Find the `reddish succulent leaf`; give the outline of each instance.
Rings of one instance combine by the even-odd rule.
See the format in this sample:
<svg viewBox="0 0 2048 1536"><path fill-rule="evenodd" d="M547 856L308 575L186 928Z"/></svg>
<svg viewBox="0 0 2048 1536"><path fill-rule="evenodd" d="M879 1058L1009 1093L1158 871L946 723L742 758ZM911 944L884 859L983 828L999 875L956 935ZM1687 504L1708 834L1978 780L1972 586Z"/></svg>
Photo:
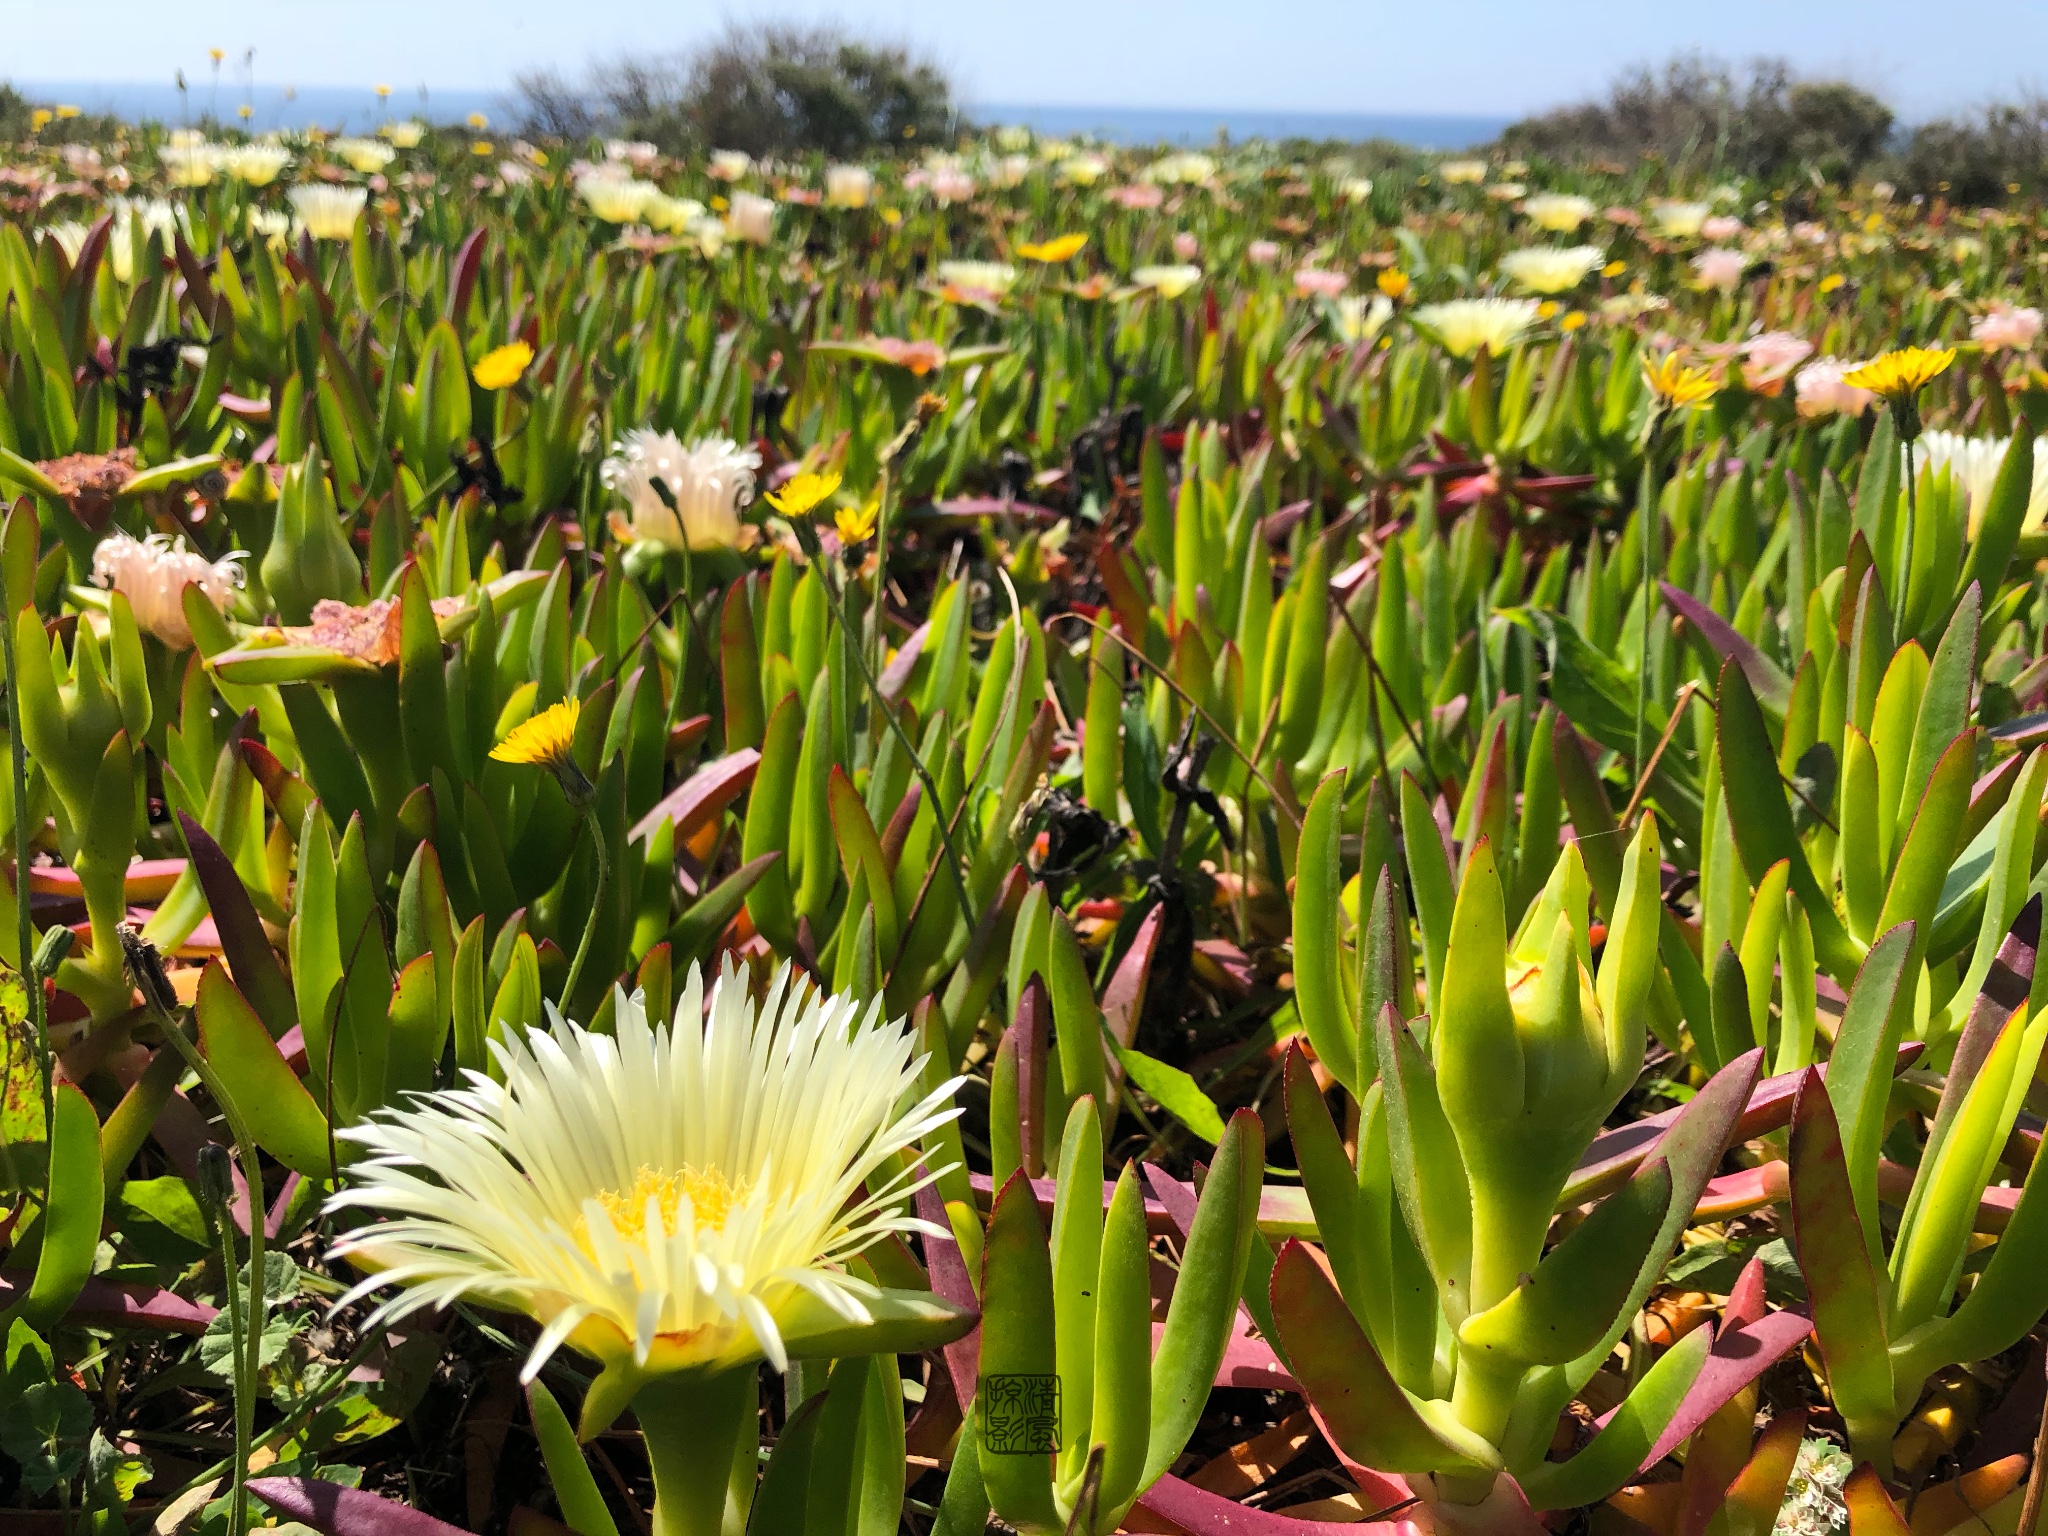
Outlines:
<svg viewBox="0 0 2048 1536"><path fill-rule="evenodd" d="M191 857L193 870L204 893L231 976L274 1040L298 1023L295 997L238 872L224 851L196 820L181 811L177 818Z"/></svg>
<svg viewBox="0 0 2048 1536"><path fill-rule="evenodd" d="M449 286L443 317L460 329L472 293L478 278L485 251L487 231L479 226L464 239L451 266Z"/></svg>
<svg viewBox="0 0 2048 1536"><path fill-rule="evenodd" d="M949 1219L937 1187L927 1184L915 1195L918 1217L949 1233L945 1238L924 1235L924 1253L933 1291L943 1299L968 1308L977 1308L980 1302L973 1289L965 1258L950 1231ZM980 1323L969 1334L944 1346L943 1352L951 1382L959 1402L965 1404L974 1398L980 1347Z"/></svg>
<svg viewBox="0 0 2048 1536"><path fill-rule="evenodd" d="M67 1322L94 1328L133 1328L194 1335L202 1334L216 1315L216 1308L177 1296L169 1291L145 1285L111 1282L94 1277L87 1280L64 1316ZM28 1290L34 1274L28 1269L0 1270L0 1313L5 1311Z"/></svg>
<svg viewBox="0 0 2048 1536"><path fill-rule="evenodd" d="M1778 1413L1758 1436L1752 1456L1728 1487L1723 1508L1725 1515L1723 1536L1766 1536L1772 1530L1796 1461L1809 1415L1802 1406Z"/></svg>
<svg viewBox="0 0 2048 1536"><path fill-rule="evenodd" d="M760 752L749 746L706 765L655 803L630 829L628 842L646 838L666 815L674 822L676 843L684 843L735 800L752 782L759 765Z"/></svg>
<svg viewBox="0 0 2048 1536"><path fill-rule="evenodd" d="M1325 1536L1334 1528L1327 1522L1305 1520L1242 1505L1168 1474L1162 1477L1137 1500L1138 1506L1169 1521L1192 1536ZM1407 1519L1349 1524L1343 1529L1366 1536L1416 1536L1421 1528Z"/></svg>
<svg viewBox="0 0 2048 1536"><path fill-rule="evenodd" d="M1878 1472L1866 1461L1857 1466L1846 1481L1843 1490L1843 1498L1847 1505L1850 1536L1910 1536L1909 1526L1890 1497Z"/></svg>
<svg viewBox="0 0 2048 1536"><path fill-rule="evenodd" d="M462 1529L370 1492L312 1478L252 1478L247 1489L283 1514L329 1536L468 1536Z"/></svg>
<svg viewBox="0 0 2048 1536"><path fill-rule="evenodd" d="M1792 682L1776 664L1762 653L1710 607L1667 581L1658 583L1663 596L1701 635L1722 662L1732 662L1740 667L1760 703L1782 718L1790 707Z"/></svg>
<svg viewBox="0 0 2048 1536"><path fill-rule="evenodd" d="M1662 1135L1689 1108L1690 1104L1658 1113L1596 1136L1577 1166L1560 1199L1560 1206L1584 1203L1624 1183ZM1758 1082L1735 1123L1732 1139L1741 1142L1788 1125L1801 1074L1787 1073ZM1894 1075L1910 1066L1926 1048L1921 1042L1911 1041L1899 1045L1893 1067ZM1825 1079L1826 1067L1817 1068Z"/></svg>
<svg viewBox="0 0 2048 1536"><path fill-rule="evenodd" d="M1271 1280L1272 1308L1283 1346L1296 1364L1302 1387L1333 1435L1351 1457L1379 1469L1403 1473L1445 1470L1457 1466L1462 1458L1422 1416L1396 1381L1311 1251L1298 1241L1290 1241L1280 1253Z"/></svg>
<svg viewBox="0 0 2048 1536"><path fill-rule="evenodd" d="M1771 1365L1797 1347L1814 1330L1810 1319L1792 1312L1782 1311L1766 1315L1750 1325L1723 1327L1717 1335L1707 1359L1679 1407L1641 1464L1644 1473L1683 1443L1713 1414L1759 1377Z"/></svg>
<svg viewBox="0 0 2048 1536"><path fill-rule="evenodd" d="M1893 1382L1879 1281L1856 1213L1849 1169L1834 1108L1815 1068L1805 1071L1795 1105L1790 1148L1792 1221L1800 1268L1808 1287L1815 1329L1837 1409L1842 1413L1855 1452L1889 1462Z"/></svg>

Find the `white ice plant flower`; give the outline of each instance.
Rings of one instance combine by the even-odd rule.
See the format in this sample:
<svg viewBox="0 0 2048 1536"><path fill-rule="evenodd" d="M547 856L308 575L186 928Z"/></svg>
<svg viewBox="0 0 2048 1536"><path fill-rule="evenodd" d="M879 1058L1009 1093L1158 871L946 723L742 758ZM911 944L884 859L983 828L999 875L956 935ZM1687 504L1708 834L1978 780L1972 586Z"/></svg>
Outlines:
<svg viewBox="0 0 2048 1536"><path fill-rule="evenodd" d="M1512 251L1501 256L1497 264L1499 271L1521 291L1543 295L1561 294L1577 287L1604 263L1605 254L1598 246L1582 245L1568 248L1535 247Z"/></svg>
<svg viewBox="0 0 2048 1536"><path fill-rule="evenodd" d="M664 200L664 195L656 185L627 175L610 173L608 169L581 176L576 181L577 191L593 215L604 222L627 225L641 221L656 202Z"/></svg>
<svg viewBox="0 0 2048 1536"><path fill-rule="evenodd" d="M1554 233L1569 234L1578 229L1592 217L1597 208L1591 199L1573 194L1539 193L1525 198L1521 212L1538 228Z"/></svg>
<svg viewBox="0 0 2048 1536"><path fill-rule="evenodd" d="M1354 345L1371 341L1377 337L1394 314L1392 302L1385 294L1347 295L1337 298L1330 306L1329 313L1332 327L1343 341Z"/></svg>
<svg viewBox="0 0 2048 1536"><path fill-rule="evenodd" d="M333 152L359 174L374 175L382 172L395 157L395 149L389 144L372 138L347 137L336 139L331 146Z"/></svg>
<svg viewBox="0 0 2048 1536"><path fill-rule="evenodd" d="M758 1007L728 960L704 1004L702 971L692 967L671 1024L649 1024L640 996L617 997L614 1033L595 1034L563 1020L491 1043L502 1081L481 1072L337 1133L364 1151L329 1210L369 1210L385 1217L352 1230L334 1250L370 1273L335 1305L395 1285L377 1308L378 1325L461 1299L529 1315L543 1326L521 1372L529 1382L564 1342L602 1364L628 1394L644 1381L680 1372L723 1373L765 1358L780 1371L807 1340L910 1315L944 1317L944 1303L903 1299L848 1273L848 1261L883 1237L934 1230L901 1210L907 1196L937 1175L914 1155L927 1135L956 1116L957 1079L921 1093L923 1061L907 1028L849 997L826 996L784 964Z"/></svg>
<svg viewBox="0 0 2048 1536"><path fill-rule="evenodd" d="M292 187L288 194L301 228L317 240L343 241L352 238L356 222L367 203L367 190L362 187L345 187L324 183L307 183Z"/></svg>
<svg viewBox="0 0 2048 1536"><path fill-rule="evenodd" d="M1534 300L1499 298L1460 299L1420 307L1414 313L1414 322L1455 357L1472 358L1483 347L1496 358L1514 345L1538 318L1539 304Z"/></svg>
<svg viewBox="0 0 2048 1536"><path fill-rule="evenodd" d="M784 964L758 1007L727 960L705 1006L703 974L692 966L671 1024L650 1024L639 994L617 998L614 1033L598 1035L563 1020L491 1043L503 1080L480 1073L337 1133L366 1151L328 1209L374 1210L386 1218L349 1232L335 1252L371 1272L338 1306L386 1286L402 1286L378 1303L381 1322L466 1298L526 1314L544 1327L521 1375L530 1381L561 1344L643 1375L768 1361L782 1371L792 1345L813 1332L873 1322L886 1293L846 1269L853 1256L888 1234L931 1231L900 1206L942 1169L903 1170L897 1157L954 1117L957 1079L920 1095L923 1063L908 1028L849 997L828 997Z"/></svg>
<svg viewBox="0 0 2048 1536"><path fill-rule="evenodd" d="M1699 236L1707 219L1712 213L1711 203L1662 200L1651 203L1650 214L1656 232L1668 238L1689 239Z"/></svg>
<svg viewBox="0 0 2048 1536"><path fill-rule="evenodd" d="M2011 443L2010 437L1975 438L1951 431L1923 431L1916 444L1917 469L1934 474L1946 469L1967 498L1967 534L1974 539ZM2048 517L2048 438L2037 438L2028 506L2021 525L2024 532L2039 528Z"/></svg>
<svg viewBox="0 0 2048 1536"><path fill-rule="evenodd" d="M242 552L232 552L217 563L189 549L182 536L174 540L156 533L141 541L117 531L101 541L94 551L92 577L95 584L118 593L128 601L138 627L176 650L189 650L195 642L182 605L185 586L195 584L216 610L224 608L243 583Z"/></svg>
<svg viewBox="0 0 2048 1536"><path fill-rule="evenodd" d="M1132 283L1138 288L1150 290L1167 299L1175 299L1190 291L1203 279L1203 269L1195 264L1144 266L1134 269L1130 275Z"/></svg>
<svg viewBox="0 0 2048 1536"><path fill-rule="evenodd" d="M290 152L280 144L269 142L254 142L230 147L223 152L221 162L224 172L251 186L266 186L274 181L291 159Z"/></svg>
<svg viewBox="0 0 2048 1536"><path fill-rule="evenodd" d="M847 164L836 164L826 168L824 201L827 206L853 209L866 207L873 195L875 179L871 170L864 166Z"/></svg>
<svg viewBox="0 0 2048 1536"><path fill-rule="evenodd" d="M706 438L686 447L674 434L641 428L628 431L599 469L602 484L627 502L625 538L694 550L737 547L743 538L738 506L751 493L761 461L758 451L725 438Z"/></svg>
<svg viewBox="0 0 2048 1536"><path fill-rule="evenodd" d="M777 206L773 199L744 191L736 191L732 196L726 219L727 233L731 239L745 244L766 245L772 240Z"/></svg>

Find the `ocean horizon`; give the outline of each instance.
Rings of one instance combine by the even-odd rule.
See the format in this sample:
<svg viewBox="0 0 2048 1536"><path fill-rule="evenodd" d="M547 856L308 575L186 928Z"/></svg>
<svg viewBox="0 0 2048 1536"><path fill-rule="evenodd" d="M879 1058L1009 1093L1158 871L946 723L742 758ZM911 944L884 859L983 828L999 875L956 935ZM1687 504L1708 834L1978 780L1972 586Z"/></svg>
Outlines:
<svg viewBox="0 0 2048 1536"><path fill-rule="evenodd" d="M392 118L419 117L434 123L459 123L478 113L495 126L510 121L515 105L510 90L399 88L383 101L368 87L257 85L252 91L230 78L189 80L182 92L174 82L97 82L27 79L14 84L37 101L75 105L85 111L177 126L198 126L210 120L235 125L240 107L249 106L248 127L258 132L319 126L337 132L365 132ZM1248 108L1166 108L970 102L964 110L972 121L1027 127L1056 138L1089 135L1111 143L1204 145L1227 139L1391 140L1425 150L1458 150L1494 139L1514 118L1496 115L1321 112Z"/></svg>

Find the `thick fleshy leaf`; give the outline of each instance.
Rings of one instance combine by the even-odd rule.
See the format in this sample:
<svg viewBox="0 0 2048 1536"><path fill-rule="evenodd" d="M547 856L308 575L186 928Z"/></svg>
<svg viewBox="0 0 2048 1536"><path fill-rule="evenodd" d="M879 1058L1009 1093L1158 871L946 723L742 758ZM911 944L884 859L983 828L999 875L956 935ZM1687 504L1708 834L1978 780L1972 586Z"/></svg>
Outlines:
<svg viewBox="0 0 2048 1536"><path fill-rule="evenodd" d="M217 962L209 962L201 978L196 1012L203 1051L260 1145L291 1169L310 1176L325 1176L332 1168L328 1122L310 1093L288 1064L246 1000Z"/></svg>
<svg viewBox="0 0 2048 1536"><path fill-rule="evenodd" d="M537 1378L526 1385L530 1418L564 1522L579 1536L618 1536L617 1529L567 1417L546 1385Z"/></svg>
<svg viewBox="0 0 2048 1536"><path fill-rule="evenodd" d="M1761 883L1771 866L1783 858L1790 861L1790 879L1812 926L1816 958L1840 982L1853 975L1859 958L1800 845L1761 710L1742 670L1732 662L1723 665L1719 680L1717 733L1724 790L1738 848L1752 885Z"/></svg>
<svg viewBox="0 0 2048 1536"><path fill-rule="evenodd" d="M1025 1528L1057 1524L1052 1485L1052 1456L1031 1447L1043 1443L1029 1431L1049 1410L1057 1423L1057 1366L1051 1254L1029 1181L1015 1174L998 1195L990 1217L981 1291L984 1311L976 1402L983 1481L993 1510L1010 1524Z"/></svg>
<svg viewBox="0 0 2048 1536"><path fill-rule="evenodd" d="M1713 609L1667 581L1660 581L1659 588L1665 600L1695 628L1721 660L1740 666L1759 704L1782 721L1790 708L1793 683L1781 668L1752 644Z"/></svg>
<svg viewBox="0 0 2048 1536"><path fill-rule="evenodd" d="M1590 1443L1565 1463L1543 1462L1520 1480L1533 1510L1583 1507L1609 1497L1635 1475L1643 1460L1684 1400L1700 1372L1711 1347L1713 1330L1710 1324L1694 1330L1659 1357Z"/></svg>
<svg viewBox="0 0 2048 1536"><path fill-rule="evenodd" d="M467 1536L463 1529L371 1492L318 1479L303 1477L251 1478L247 1489L282 1514L328 1536Z"/></svg>
<svg viewBox="0 0 2048 1536"><path fill-rule="evenodd" d="M1707 1359L1686 1395L1639 1468L1645 1473L1694 1433L1710 1416L1758 1378L1768 1368L1798 1346L1814 1331L1810 1318L1780 1310L1741 1326L1725 1326L1719 1331Z"/></svg>
<svg viewBox="0 0 2048 1536"><path fill-rule="evenodd" d="M1272 1310L1284 1347L1297 1364L1297 1377L1328 1431L1349 1457L1380 1471L1402 1473L1481 1470L1498 1460L1491 1447L1441 1412L1432 1413L1399 1386L1314 1255L1301 1242L1289 1241L1278 1256L1272 1279Z"/></svg>
<svg viewBox="0 0 2048 1536"><path fill-rule="evenodd" d="M54 1118L49 1137L49 1164L41 1247L34 1275L25 1295L9 1310L35 1328L46 1330L73 1308L89 1279L100 1238L105 1199L98 1116L90 1099L74 1084L59 1081L54 1091Z"/></svg>
<svg viewBox="0 0 2048 1536"><path fill-rule="evenodd" d="M295 998L245 887L228 856L197 821L180 811L178 821L222 945L223 953L235 982L274 1040L298 1022Z"/></svg>
<svg viewBox="0 0 2048 1536"><path fill-rule="evenodd" d="M1892 1366L1888 1355L1883 1294L1857 1212L1843 1140L1833 1105L1817 1071L1807 1070L1795 1104L1790 1149L1792 1219L1798 1259L1808 1290L1818 1342L1827 1370L1833 1400L1848 1429L1854 1452L1889 1468L1894 1420Z"/></svg>

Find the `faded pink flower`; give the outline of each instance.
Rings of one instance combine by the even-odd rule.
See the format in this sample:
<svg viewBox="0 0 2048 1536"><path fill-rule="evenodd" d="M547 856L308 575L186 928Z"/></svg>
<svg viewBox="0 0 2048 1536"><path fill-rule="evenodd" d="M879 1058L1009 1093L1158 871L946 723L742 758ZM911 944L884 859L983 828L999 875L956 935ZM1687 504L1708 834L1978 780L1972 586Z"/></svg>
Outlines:
<svg viewBox="0 0 2048 1536"><path fill-rule="evenodd" d="M1165 199L1164 189L1158 185L1146 184L1136 184L1111 188L1106 195L1127 211L1146 211L1155 210L1162 206Z"/></svg>
<svg viewBox="0 0 2048 1536"><path fill-rule="evenodd" d="M191 648L194 640L183 609L184 587L195 584L216 609L224 608L244 580L238 551L215 563L190 550L181 535L175 541L155 533L142 542L118 531L102 541L94 552L92 574L94 582L127 598L138 627L177 651Z"/></svg>
<svg viewBox="0 0 2048 1536"><path fill-rule="evenodd" d="M1692 264L1702 286L1730 292L1738 285L1747 266L1747 258L1739 249L1715 247L1702 252L1694 258Z"/></svg>
<svg viewBox="0 0 2048 1536"><path fill-rule="evenodd" d="M956 169L940 169L932 173L930 183L933 195L937 201L943 204L965 201L973 197L977 185L971 175Z"/></svg>
<svg viewBox="0 0 2048 1536"><path fill-rule="evenodd" d="M1795 378L1795 390L1799 415L1810 418L1833 414L1860 415L1875 398L1870 391L1844 384L1843 375L1858 365L1827 357L1801 367Z"/></svg>
<svg viewBox="0 0 2048 1536"><path fill-rule="evenodd" d="M1701 236L1709 241L1720 242L1735 238L1743 232L1745 226L1740 219L1729 215L1713 215L1704 220L1700 230Z"/></svg>
<svg viewBox="0 0 2048 1536"><path fill-rule="evenodd" d="M1191 261L1198 255L1200 247L1196 236L1185 230L1173 235L1172 246L1176 258L1183 262Z"/></svg>
<svg viewBox="0 0 2048 1536"><path fill-rule="evenodd" d="M2043 315L2038 308L2013 306L2003 301L1995 301L1986 314L1973 321L1971 328L1971 339L1988 348L2025 351L2033 347L2042 329Z"/></svg>
<svg viewBox="0 0 2048 1536"><path fill-rule="evenodd" d="M1753 392L1769 396L1777 395L1792 370L1812 356L1815 347L1805 339L1785 331L1771 331L1759 335L1745 344L1742 376L1745 386Z"/></svg>
<svg viewBox="0 0 2048 1536"><path fill-rule="evenodd" d="M1249 243L1246 250L1246 258L1255 265L1266 266L1273 264L1280 256L1280 246L1271 240L1259 239Z"/></svg>
<svg viewBox="0 0 2048 1536"><path fill-rule="evenodd" d="M1297 297L1334 299L1343 293L1347 285L1347 278L1343 273L1307 267L1303 267L1294 273L1294 290Z"/></svg>

